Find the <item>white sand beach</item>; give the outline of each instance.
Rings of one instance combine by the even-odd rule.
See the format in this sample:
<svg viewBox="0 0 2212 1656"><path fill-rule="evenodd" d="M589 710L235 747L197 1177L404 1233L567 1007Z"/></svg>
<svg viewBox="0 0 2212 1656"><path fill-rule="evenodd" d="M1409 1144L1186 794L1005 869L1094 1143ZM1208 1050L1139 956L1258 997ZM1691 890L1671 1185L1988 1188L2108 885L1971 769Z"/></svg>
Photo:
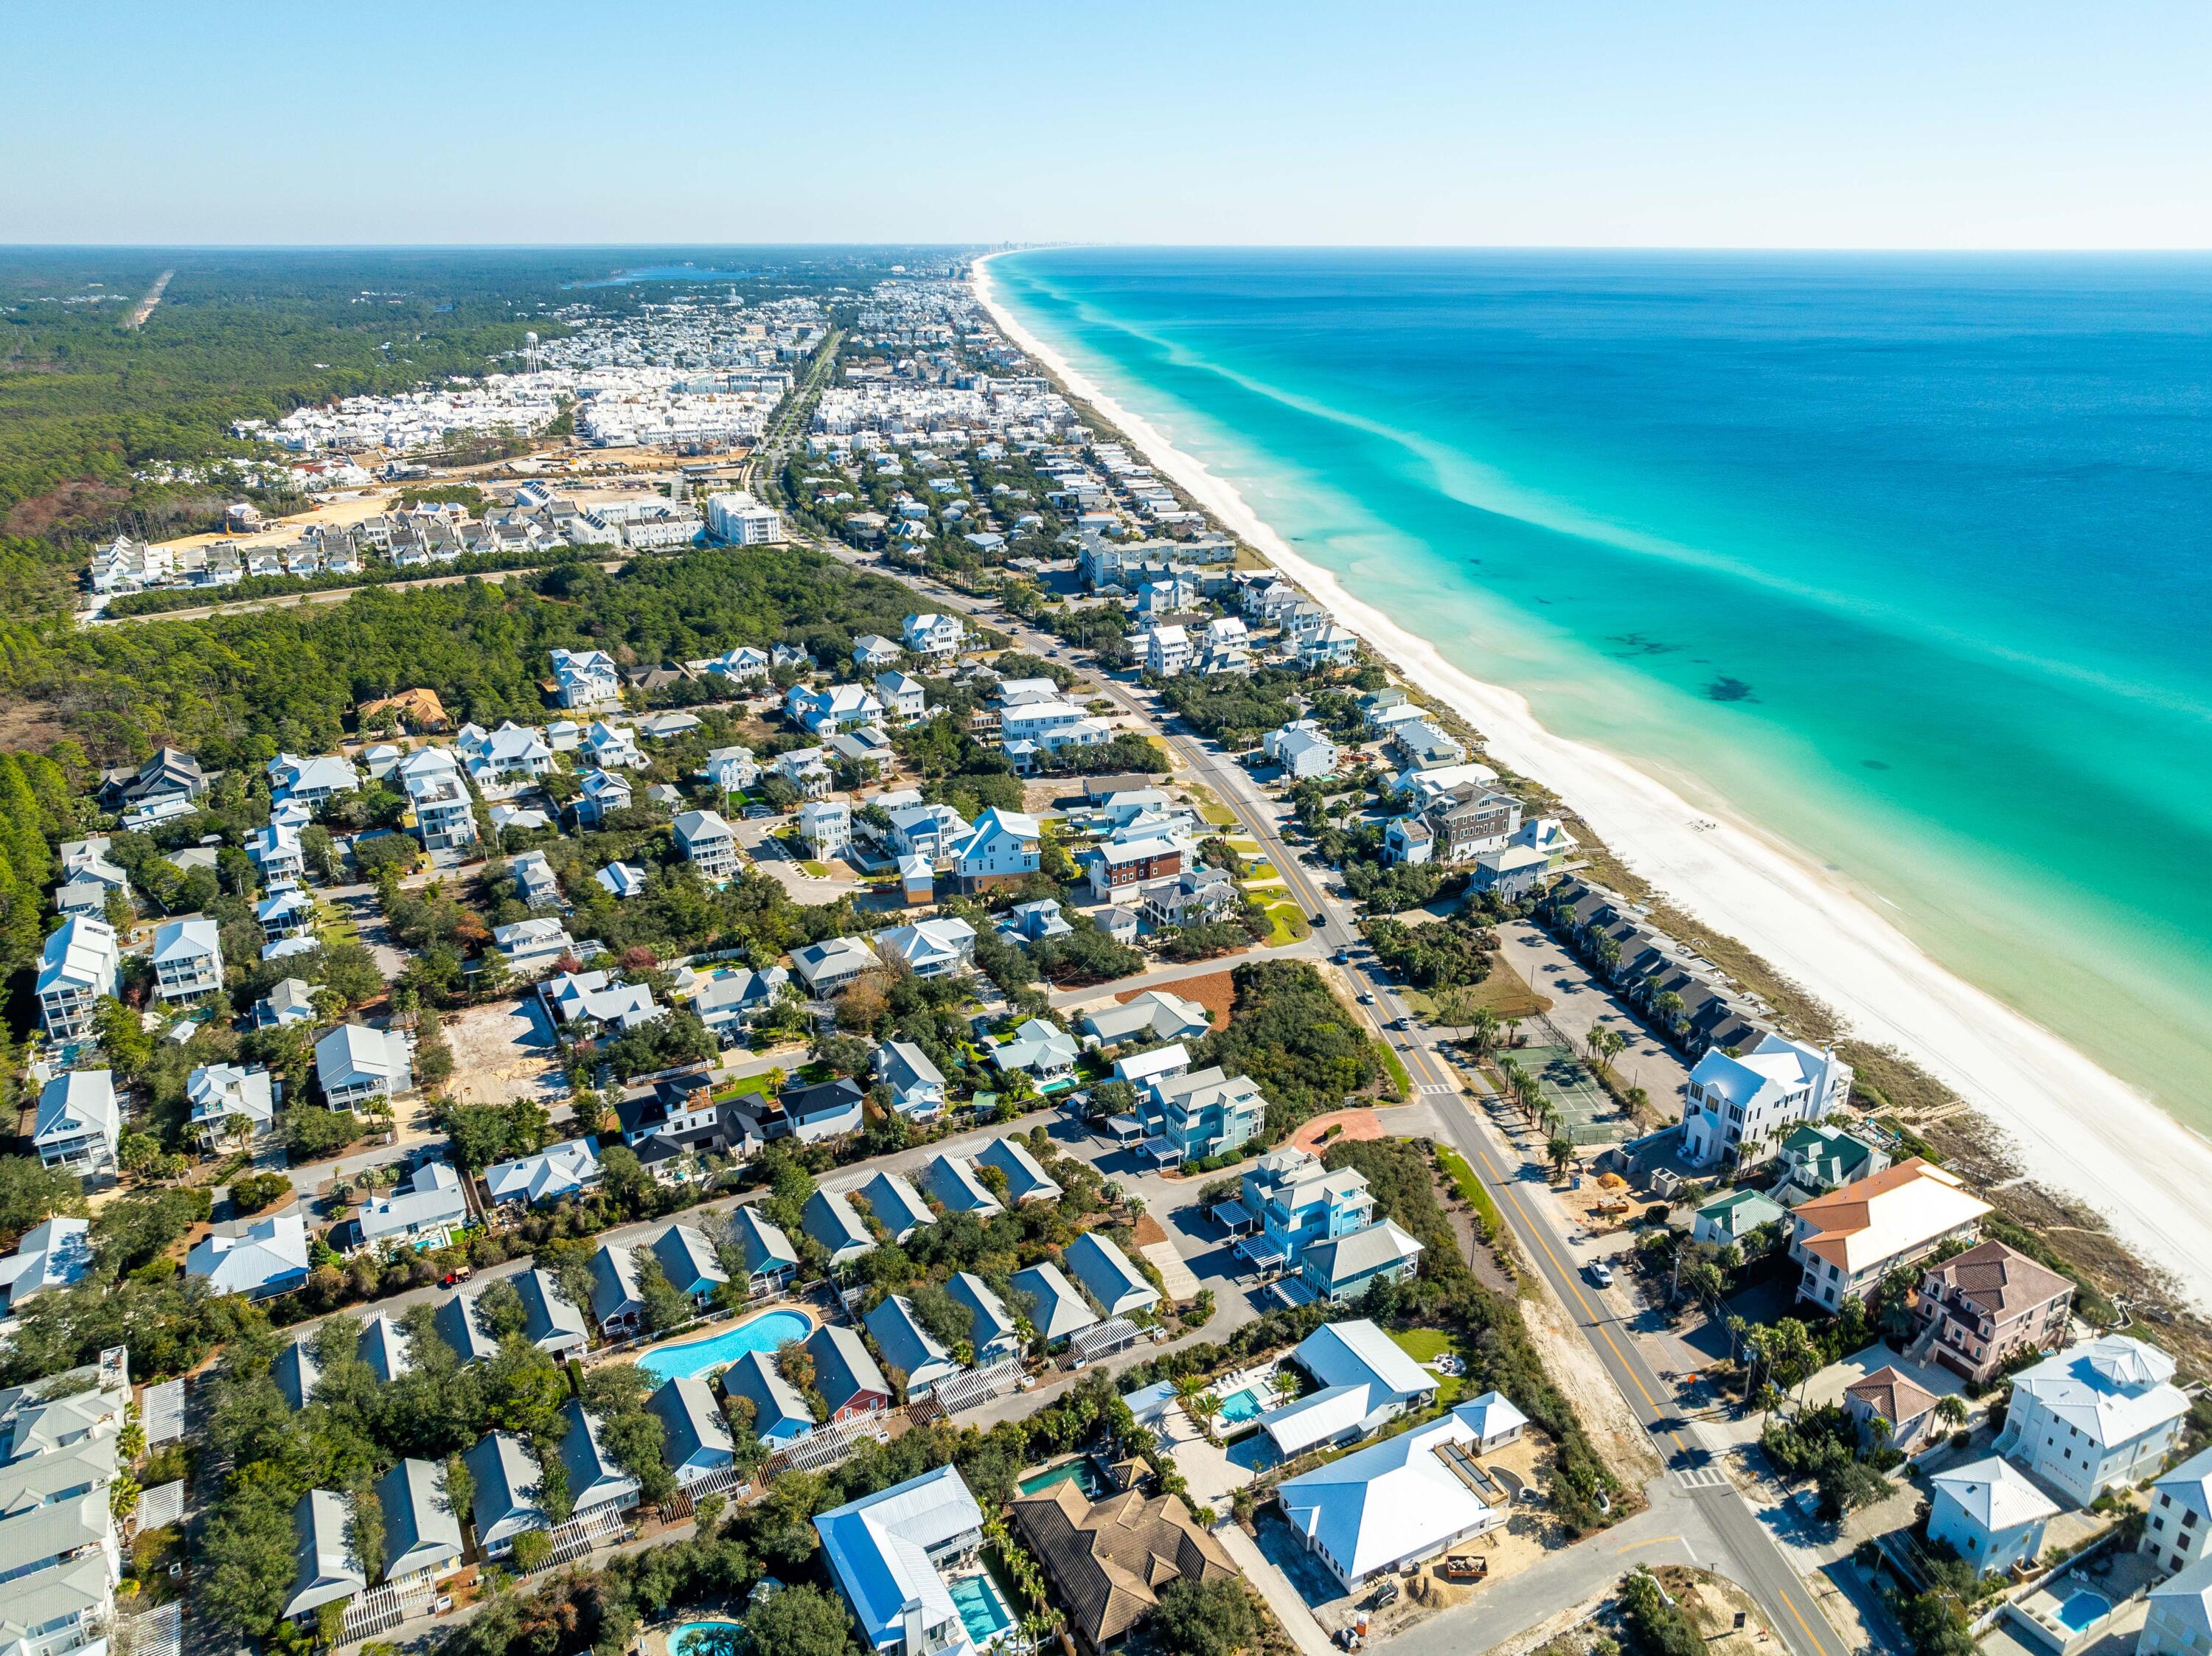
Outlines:
<svg viewBox="0 0 2212 1656"><path fill-rule="evenodd" d="M2006 1133L2029 1176L2095 1209L2140 1255L2172 1272L2200 1307L2212 1306L2212 1146L2041 1027L1940 966L1843 882L1748 824L1692 805L1623 757L1546 731L1517 693L1478 681L1303 559L1227 485L1037 339L996 297L985 258L974 266L977 296L1004 331L1118 427L1152 464L1279 567L1420 688L1449 705L1483 732L1498 757L1569 801L1627 864L1687 912L1741 942L1833 1008L1858 1038L1906 1053L1951 1085Z"/></svg>

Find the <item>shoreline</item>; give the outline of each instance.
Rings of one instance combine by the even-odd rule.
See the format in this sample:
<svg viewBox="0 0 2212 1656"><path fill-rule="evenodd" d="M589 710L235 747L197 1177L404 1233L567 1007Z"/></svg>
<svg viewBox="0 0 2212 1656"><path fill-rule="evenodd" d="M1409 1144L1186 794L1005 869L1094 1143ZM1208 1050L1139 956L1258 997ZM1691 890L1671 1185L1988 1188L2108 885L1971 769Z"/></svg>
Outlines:
<svg viewBox="0 0 2212 1656"><path fill-rule="evenodd" d="M2005 1136L2028 1179L2080 1200L2106 1218L2119 1240L2173 1277L2198 1307L2212 1304L2212 1145L2033 1020L1951 973L1875 911L1864 897L1790 846L1737 818L1687 804L1659 779L1618 755L1546 731L1520 694L1477 679L1298 555L1236 491L1039 340L997 296L985 254L974 260L970 282L980 303L1006 334L1096 409L1156 467L1363 638L1410 682L1468 719L1504 762L1555 792L1589 823L1623 864L1699 921L1733 937L1833 1010L1852 1037L1902 1052L1955 1091Z"/></svg>

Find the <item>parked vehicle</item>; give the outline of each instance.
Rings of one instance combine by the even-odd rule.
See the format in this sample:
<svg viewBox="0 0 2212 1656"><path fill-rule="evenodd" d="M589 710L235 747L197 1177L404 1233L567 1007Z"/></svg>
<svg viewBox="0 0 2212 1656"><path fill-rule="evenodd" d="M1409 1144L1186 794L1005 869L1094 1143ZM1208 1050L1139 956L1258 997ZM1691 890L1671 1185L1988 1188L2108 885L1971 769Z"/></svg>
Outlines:
<svg viewBox="0 0 2212 1656"><path fill-rule="evenodd" d="M1613 1270L1605 1261L1591 1261L1585 1268L1585 1274L1590 1283L1600 1289L1609 1288L1614 1281Z"/></svg>

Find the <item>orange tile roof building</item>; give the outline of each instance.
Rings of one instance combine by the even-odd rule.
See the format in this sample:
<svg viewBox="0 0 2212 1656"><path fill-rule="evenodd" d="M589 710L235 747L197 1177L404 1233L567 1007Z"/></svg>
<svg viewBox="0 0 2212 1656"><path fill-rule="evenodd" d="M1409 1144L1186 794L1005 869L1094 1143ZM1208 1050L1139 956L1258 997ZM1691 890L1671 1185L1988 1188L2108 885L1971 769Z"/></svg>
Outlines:
<svg viewBox="0 0 2212 1656"><path fill-rule="evenodd" d="M1972 1241L1990 1206L1967 1192L1955 1175L1917 1157L1801 1204L1795 1211L1791 1257L1802 1268L1799 1297L1832 1311L1848 1296L1865 1301L1893 1271L1916 1265L1953 1238Z"/></svg>

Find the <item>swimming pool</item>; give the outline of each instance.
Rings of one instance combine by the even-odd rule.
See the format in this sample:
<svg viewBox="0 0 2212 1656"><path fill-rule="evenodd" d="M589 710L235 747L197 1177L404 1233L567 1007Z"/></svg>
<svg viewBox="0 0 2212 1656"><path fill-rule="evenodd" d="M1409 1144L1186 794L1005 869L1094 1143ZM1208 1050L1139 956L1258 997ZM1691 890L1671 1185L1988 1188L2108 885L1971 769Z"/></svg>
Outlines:
<svg viewBox="0 0 2212 1656"><path fill-rule="evenodd" d="M1219 1414L1221 1418L1233 1424L1241 1424L1255 1419L1264 1411L1264 1405L1255 1388L1245 1387L1228 1394L1219 1399Z"/></svg>
<svg viewBox="0 0 2212 1656"><path fill-rule="evenodd" d="M740 1634L738 1624L727 1621L716 1620L689 1623L678 1627L670 1637L671 1656L704 1656L698 1647L703 1642L702 1635L726 1633L733 1637Z"/></svg>
<svg viewBox="0 0 2212 1656"><path fill-rule="evenodd" d="M1013 1614L987 1574L979 1574L948 1582L948 1591L972 1642L980 1647L1000 1635L1013 1625Z"/></svg>
<svg viewBox="0 0 2212 1656"><path fill-rule="evenodd" d="M658 1380L707 1374L726 1367L749 1351L772 1351L787 1340L805 1338L811 1326L809 1318L798 1312L781 1310L764 1313L709 1338L649 1350L637 1359L636 1367Z"/></svg>
<svg viewBox="0 0 2212 1656"><path fill-rule="evenodd" d="M2110 1601L2102 1595L2087 1589L2075 1591L2060 1604L2057 1611L2057 1619L2071 1631L2079 1632L2086 1629L2110 1613L2112 1607Z"/></svg>
<svg viewBox="0 0 2212 1656"><path fill-rule="evenodd" d="M1023 1495L1033 1495L1066 1481L1073 1481L1087 1499L1097 1500L1105 1492L1108 1484L1090 1457L1081 1456L1022 1481L1018 1487Z"/></svg>

